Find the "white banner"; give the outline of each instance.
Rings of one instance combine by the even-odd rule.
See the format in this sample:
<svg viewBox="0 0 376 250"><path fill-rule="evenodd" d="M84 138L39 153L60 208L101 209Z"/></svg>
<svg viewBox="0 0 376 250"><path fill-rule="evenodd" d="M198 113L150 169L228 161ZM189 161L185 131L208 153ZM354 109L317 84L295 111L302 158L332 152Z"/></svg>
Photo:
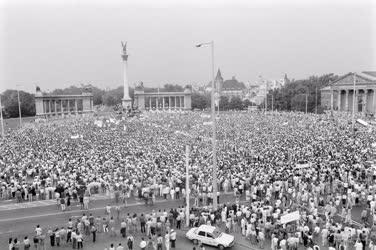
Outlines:
<svg viewBox="0 0 376 250"><path fill-rule="evenodd" d="M285 215L282 215L280 220L281 224L285 224L293 221L300 220L300 215L299 211L294 211L296 212L289 213Z"/></svg>

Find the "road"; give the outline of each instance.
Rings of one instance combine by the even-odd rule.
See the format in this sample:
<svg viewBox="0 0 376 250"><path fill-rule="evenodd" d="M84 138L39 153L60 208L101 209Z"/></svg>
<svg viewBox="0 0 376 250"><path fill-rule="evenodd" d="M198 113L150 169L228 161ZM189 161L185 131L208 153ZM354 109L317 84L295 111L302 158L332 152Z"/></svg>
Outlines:
<svg viewBox="0 0 376 250"><path fill-rule="evenodd" d="M65 226L69 218L76 216L82 216L83 213L91 213L95 216L104 216L104 207L111 201L108 199L99 199L91 202L91 209L88 211L80 210L79 204L72 204L72 210L63 212L57 210L56 206L53 201L43 201L30 203L16 204L12 203L8 204L0 204L0 249L7 249L7 242L9 237L16 237L20 240L26 235L32 238L34 229L38 224L45 229L51 226L54 228L58 226ZM128 203L127 207L122 207L122 213L139 213L149 213L153 210L176 208L184 205L182 200L157 200L155 205L151 206L145 206L144 203L133 200ZM126 241L117 236L116 238L102 234L98 234L98 240L94 245L91 241L91 238L86 239L84 249L92 249L92 250L108 248L111 243L125 245ZM193 243L185 238L185 233L187 229L181 231L177 231L177 249L193 249ZM251 249L245 240L239 239L236 244L232 249L236 250ZM223 195L221 198L222 202L233 201L234 197L231 195ZM135 238L135 243L137 247L142 236L136 233ZM71 249L71 246L62 246L58 249ZM206 247L206 249L215 249L210 247ZM46 249L53 249L51 246Z"/></svg>
<svg viewBox="0 0 376 250"><path fill-rule="evenodd" d="M104 216L104 207L112 201L106 197L97 196L91 203L90 211L81 210L79 205L75 203L72 204L72 210L63 212L57 210L56 205L54 201L41 201L29 203L16 204L12 202L8 204L3 202L0 203L0 249L7 249L7 242L9 237L16 237L21 240L26 235L32 238L35 226L39 224L42 228L46 229L51 226L55 228L58 226L65 226L69 218L80 216L84 213L91 213L95 216ZM157 200L153 206L145 206L144 203L133 199L129 201L127 207L122 206L122 214L145 213L149 213L153 210L161 210L180 207L184 205L182 200ZM118 236L114 238L103 234L98 234L98 239L95 244L91 243L91 239L86 239L84 249L101 250L113 243L117 245L121 242L123 246L127 243ZM177 231L177 239L178 245L177 249L193 249L193 244L184 237L185 233L187 229L181 231ZM233 250L254 249L259 249L253 246L239 234L234 234L236 238L236 245L232 248ZM226 202L235 201L232 194L221 195L220 202ZM356 207L353 211L353 218L359 221L361 209ZM138 245L142 235L135 235L136 247ZM71 246L62 246L58 249L71 249ZM210 247L206 247L206 249L215 249ZM46 249L53 249L51 246ZM269 247L264 248L269 250Z"/></svg>

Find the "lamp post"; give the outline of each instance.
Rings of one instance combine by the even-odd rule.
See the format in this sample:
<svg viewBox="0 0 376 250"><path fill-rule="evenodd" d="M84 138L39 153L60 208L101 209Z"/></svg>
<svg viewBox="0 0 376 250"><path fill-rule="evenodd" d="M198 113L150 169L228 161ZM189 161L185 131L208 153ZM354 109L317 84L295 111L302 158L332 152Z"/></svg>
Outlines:
<svg viewBox="0 0 376 250"><path fill-rule="evenodd" d="M211 87L212 85L211 96L211 109L212 131L212 139L213 161L213 167L212 176L213 180L212 184L213 188L213 210L217 209L217 165L216 150L216 128L215 107L215 87L214 82L215 78L214 73L214 41L209 42L197 44L196 47L211 46L212 72L212 82Z"/></svg>
<svg viewBox="0 0 376 250"><path fill-rule="evenodd" d="M356 90L356 74L354 71L353 76L353 102L352 119L352 131L354 135L355 133L355 106L356 102L355 104Z"/></svg>
<svg viewBox="0 0 376 250"><path fill-rule="evenodd" d="M22 120L21 116L22 118L21 111L21 106L19 92L19 88L17 88L18 103L19 115L19 125L21 129L22 124ZM19 85L15 85L18 87L19 87Z"/></svg>
<svg viewBox="0 0 376 250"><path fill-rule="evenodd" d="M2 138L4 138L4 130L3 117L3 113L2 115L3 108L1 100L1 93L0 96L0 114L1 124L1 128Z"/></svg>

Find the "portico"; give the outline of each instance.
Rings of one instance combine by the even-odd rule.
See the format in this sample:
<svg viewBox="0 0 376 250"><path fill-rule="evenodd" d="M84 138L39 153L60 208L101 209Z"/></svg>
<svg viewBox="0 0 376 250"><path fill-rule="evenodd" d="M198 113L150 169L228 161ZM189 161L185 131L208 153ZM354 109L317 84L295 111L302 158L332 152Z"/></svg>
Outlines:
<svg viewBox="0 0 376 250"><path fill-rule="evenodd" d="M191 97L192 93L190 89L186 87L183 92L145 92L143 86L139 86L135 89L134 96L134 106L141 110L191 110Z"/></svg>
<svg viewBox="0 0 376 250"><path fill-rule="evenodd" d="M344 112L353 112L353 111L367 115L375 115L376 111L376 72L364 72L360 73L350 73L340 78L327 87L326 87L321 90L322 96L322 105L333 110ZM354 85L354 79L355 81L355 88Z"/></svg>
<svg viewBox="0 0 376 250"><path fill-rule="evenodd" d="M54 116L75 115L93 112L93 96L91 92L86 88L81 95L55 95L43 94L38 87L35 96L36 116Z"/></svg>

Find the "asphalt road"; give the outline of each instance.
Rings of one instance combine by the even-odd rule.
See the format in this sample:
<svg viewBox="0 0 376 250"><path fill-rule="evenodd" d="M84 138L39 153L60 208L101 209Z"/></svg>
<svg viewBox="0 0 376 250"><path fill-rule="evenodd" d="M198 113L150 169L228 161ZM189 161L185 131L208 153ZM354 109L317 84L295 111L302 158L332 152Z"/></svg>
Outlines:
<svg viewBox="0 0 376 250"><path fill-rule="evenodd" d="M32 238L35 226L39 224L43 229L47 229L48 227L65 226L69 218L76 216L82 216L83 213L91 213L95 216L104 216L104 207L111 201L107 199L105 200L96 200L91 203L91 209L88 211L80 209L79 205L73 203L71 211L62 212L57 210L56 205L51 205L35 207L1 210L2 203L0 206L0 249L7 249L7 242L9 237L17 237L20 241L25 236ZM176 208L183 205L183 200L158 200L153 206L145 206L144 203L133 200L129 202L127 207L122 207L122 213L139 213L149 213L153 210ZM84 241L84 249L103 249L113 243L117 246L120 242L124 247L127 242L118 236L113 237L103 234L98 234L98 238L97 243L93 244L90 237ZM185 233L187 229L181 231L177 231L177 249L193 249L194 244L185 238ZM237 250L250 249L250 246L240 235L236 245L232 249ZM223 195L220 200L223 202L234 201L233 195ZM135 246L139 246L138 245L142 235L135 234ZM71 249L71 245L67 246L60 246L58 249ZM47 249L57 249L49 246L49 240L47 240ZM206 249L216 249L208 246Z"/></svg>
<svg viewBox="0 0 376 250"><path fill-rule="evenodd" d="M0 249L7 249L7 242L9 237L17 237L20 241L26 235L32 238L35 226L39 224L44 230L51 226L55 228L58 226L65 226L69 218L80 216L84 213L91 213L95 216L104 216L104 207L112 201L108 199L99 199L91 202L91 206L89 211L81 210L79 204L72 204L72 210L64 212L57 210L56 205L50 202L51 205L43 205L36 207L30 207L26 208L27 204L22 209L23 204L19 205L13 203L9 204L0 203ZM159 200L152 206L145 206L144 203L136 200L130 200L127 207L122 207L122 214L133 213L149 213L153 210L176 208L184 205L182 200ZM97 243L93 244L90 237L85 240L84 249L101 250L109 247L112 242L116 245L120 243L125 246L126 242L118 236L112 237L102 234L98 234L98 238ZM185 231L178 231L177 240L178 244L176 249L193 249L193 243L185 238ZM253 246L240 235L235 234L236 239L236 243L232 250L255 249L259 249ZM221 195L220 202L225 202L234 201L233 195L229 194L225 195ZM361 208L355 208L353 211L353 219L359 221ZM135 245L137 247L142 236L135 234ZM59 249L71 249L71 246L60 246ZM47 249L57 249L56 247L47 247ZM269 243L264 249L269 249ZM210 247L206 247L206 249L215 249ZM16 209L12 208L19 207Z"/></svg>

